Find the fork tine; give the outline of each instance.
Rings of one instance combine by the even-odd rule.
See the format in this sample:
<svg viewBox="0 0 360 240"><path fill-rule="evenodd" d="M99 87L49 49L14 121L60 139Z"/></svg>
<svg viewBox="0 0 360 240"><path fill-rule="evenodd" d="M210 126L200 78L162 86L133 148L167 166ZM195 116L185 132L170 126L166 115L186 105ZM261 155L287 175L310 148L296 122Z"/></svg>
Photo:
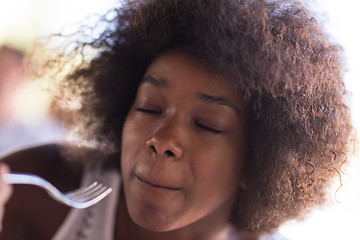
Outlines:
<svg viewBox="0 0 360 240"><path fill-rule="evenodd" d="M65 193L65 195L70 196L74 196L82 194L87 192L99 185L100 184L96 181L91 184L87 186L83 187L80 188L69 192Z"/></svg>
<svg viewBox="0 0 360 240"><path fill-rule="evenodd" d="M93 187L94 188L89 188L88 191L83 191L80 193L74 193L76 194L70 193L72 194L66 194L66 196L71 198L74 199L88 199L95 195L99 192L104 191L101 189L107 190L105 189L109 188L101 184L99 184Z"/></svg>
<svg viewBox="0 0 360 240"><path fill-rule="evenodd" d="M106 186L97 182L92 183L88 186L66 193L65 194L61 192L54 186L50 183L44 179L38 176L29 174L12 173L8 173L3 175L3 179L10 184L26 184L35 185L40 187L46 190L49 195L56 200L64 204L68 205L72 207L81 209L89 207L97 203L107 196L108 194L112 192L112 188Z"/></svg>
<svg viewBox="0 0 360 240"><path fill-rule="evenodd" d="M112 192L112 188L106 188L105 191L104 191L98 195L97 194L94 198L86 200L87 201L76 200L68 199L73 202L72 203L71 205L76 208L78 208L80 209L89 207L97 203L107 196L108 194Z"/></svg>
<svg viewBox="0 0 360 240"><path fill-rule="evenodd" d="M88 201L95 198L108 190L108 187L104 186L99 186L99 187L81 195L71 196L71 199L75 201L84 202Z"/></svg>

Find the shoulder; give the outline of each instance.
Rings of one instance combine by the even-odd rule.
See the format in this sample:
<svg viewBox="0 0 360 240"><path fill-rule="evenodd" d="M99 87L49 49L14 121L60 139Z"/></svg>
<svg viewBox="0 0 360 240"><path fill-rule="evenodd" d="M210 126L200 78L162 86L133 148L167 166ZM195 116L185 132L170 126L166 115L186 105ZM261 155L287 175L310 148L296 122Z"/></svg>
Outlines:
<svg viewBox="0 0 360 240"><path fill-rule="evenodd" d="M50 239L65 218L70 208L61 204L50 198L46 192L40 188L28 185L14 185L14 189L13 194L6 206L3 227L3 231L0 235L0 239L23 239L31 236L35 239ZM68 160L67 147L54 144L52 145L46 145L23 150L4 157L0 160L9 165L12 172L22 172L31 173L42 177L64 192L72 190L79 187L82 175L83 165L80 161L76 163ZM78 149L81 157L86 153L93 154L94 150ZM18 238L14 238L14 236L19 236ZM72 148L72 151L76 149Z"/></svg>

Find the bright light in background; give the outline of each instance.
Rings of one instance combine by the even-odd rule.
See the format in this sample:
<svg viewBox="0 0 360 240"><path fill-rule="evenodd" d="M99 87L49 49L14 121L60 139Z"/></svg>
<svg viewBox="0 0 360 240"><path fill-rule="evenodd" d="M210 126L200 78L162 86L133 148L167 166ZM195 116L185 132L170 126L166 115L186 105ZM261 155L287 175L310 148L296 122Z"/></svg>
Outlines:
<svg viewBox="0 0 360 240"><path fill-rule="evenodd" d="M350 168L346 169L346 174L343 179L343 186L335 196L340 202L330 206L326 206L321 210L315 210L303 223L290 223L282 228L281 232L291 240L313 240L318 239L335 240L353 240L360 239L359 235L360 221L360 171L359 156L350 159L352 163ZM358 11L360 8L360 1L348 0L317 0L311 2L310 6L317 12L324 21L320 21L320 25L326 23L326 30L330 33L333 40L339 43L344 49L348 71L345 76L345 81L346 87L351 93L350 105L354 125L360 132L360 45L359 41L360 37L360 29L358 25L360 22L360 16ZM335 191L339 184L337 182L332 192ZM331 195L335 198L334 194Z"/></svg>
<svg viewBox="0 0 360 240"><path fill-rule="evenodd" d="M114 0L46 0L0 0L0 44L5 41L8 42L13 41L25 44L25 48L31 44L30 40L40 35L46 35L50 33L60 32L64 28L79 23L92 14L103 14L114 7L119 5L120 1Z"/></svg>
<svg viewBox="0 0 360 240"><path fill-rule="evenodd" d="M120 4L120 0L58 0L51 0L50 9L52 16L49 18L50 22L45 29L45 33L52 33L61 31L65 28L70 28L75 22L75 28L79 24L84 24L84 20L88 18L91 14L98 14L102 15ZM93 24L87 21L86 24Z"/></svg>
<svg viewBox="0 0 360 240"><path fill-rule="evenodd" d="M0 0L0 46L4 44L19 50L30 52L34 39L40 36L47 36L52 33L57 33L61 32L66 33L70 32L75 33L79 26L84 24L92 26L96 17L91 18L91 15L103 15L108 11L119 5L121 1L113 0L18 0ZM25 82L20 86L15 103L15 115L21 122L28 123L40 122L46 117L50 96L45 87L38 82Z"/></svg>
<svg viewBox="0 0 360 240"><path fill-rule="evenodd" d="M31 44L31 40L35 38L39 32L41 26L43 21L41 20L45 20L48 13L41 8L47 9L47 5L48 1L44 0L13 0L9 1L5 0L0 0L0 44L7 44L19 49L24 50L28 49Z"/></svg>
<svg viewBox="0 0 360 240"><path fill-rule="evenodd" d="M72 26L78 27L73 23L79 23L93 13L103 14L115 6L119 5L119 1L111 0L0 0L0 44L4 42L10 42L22 49L28 48L31 44L31 40L36 36L60 32L66 27L68 29ZM360 163L354 163L343 180L345 184L338 193L337 198L342 202L315 212L303 223L291 223L280 229L282 234L293 240L313 240L322 239L333 240L343 239L347 240L358 239L360 223ZM350 0L318 0L310 2L312 7L323 19L320 24L328 23L326 29L331 35L333 40L339 43L344 47L348 70L346 76L346 88L352 92L351 101L352 117L356 126L360 129L360 42L360 29L358 25L360 18L358 11L360 7L360 1ZM40 116L47 107L48 99L37 85L31 85L23 88L20 92L18 104L19 114L23 117Z"/></svg>

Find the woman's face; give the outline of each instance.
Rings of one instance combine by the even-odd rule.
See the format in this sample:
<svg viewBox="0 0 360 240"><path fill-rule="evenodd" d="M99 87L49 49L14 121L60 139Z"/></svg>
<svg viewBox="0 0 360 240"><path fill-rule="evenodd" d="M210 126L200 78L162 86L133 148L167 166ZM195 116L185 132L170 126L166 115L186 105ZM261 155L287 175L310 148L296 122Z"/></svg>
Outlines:
<svg viewBox="0 0 360 240"><path fill-rule="evenodd" d="M225 218L229 218L242 177L241 173L246 150L246 112L239 96L232 86L221 76L211 73L201 66L190 56L179 51L170 51L155 59L147 70L138 89L137 95L124 124L122 140L122 173L124 190L128 211L134 222L143 227L155 231L167 231L177 229L194 223L200 220Z"/></svg>

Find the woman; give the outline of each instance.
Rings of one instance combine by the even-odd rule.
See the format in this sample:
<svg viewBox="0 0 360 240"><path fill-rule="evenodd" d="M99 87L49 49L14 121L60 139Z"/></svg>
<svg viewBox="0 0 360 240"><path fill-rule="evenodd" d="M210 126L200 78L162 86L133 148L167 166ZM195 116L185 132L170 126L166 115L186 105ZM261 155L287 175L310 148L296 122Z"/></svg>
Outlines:
<svg viewBox="0 0 360 240"><path fill-rule="evenodd" d="M117 239L259 239L263 234L270 233L287 220L300 217L312 207L323 202L325 190L331 179L339 175L341 165L345 162L351 127L348 110L344 102L345 91L342 76L341 48L331 43L316 21L300 3L293 1L254 1L156 0L152 1L128 1L117 11L116 30L106 31L92 43L82 43L99 49L99 54L87 65L81 66L64 81L62 87L66 96L81 98L81 107L64 109L75 111L72 126L83 127L83 137L98 141L98 150L77 149L79 158L86 160L84 171L67 163L61 146L46 146L17 153L4 159L13 170L31 172L44 176L65 190L77 187L81 177L83 184L97 179L114 187L114 192L102 202L86 210L68 210L34 190L16 189L6 209L9 220L5 217L2 235L8 239L30 234L36 239ZM22 203L25 193L28 200L41 202L41 213L27 202ZM48 216L56 211L56 217L49 221ZM101 154L110 151L112 155ZM66 179L61 177L66 172Z"/></svg>

